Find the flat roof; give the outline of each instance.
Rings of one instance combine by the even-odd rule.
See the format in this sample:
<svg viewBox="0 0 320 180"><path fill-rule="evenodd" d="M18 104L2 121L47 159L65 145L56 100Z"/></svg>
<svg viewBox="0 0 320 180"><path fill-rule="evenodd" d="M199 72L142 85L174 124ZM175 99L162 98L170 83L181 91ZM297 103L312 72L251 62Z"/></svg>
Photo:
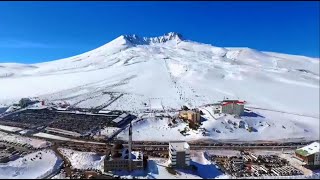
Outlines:
<svg viewBox="0 0 320 180"><path fill-rule="evenodd" d="M122 114L113 120L112 121L116 123L119 123L120 122L130 114L122 113L124 114Z"/></svg>
<svg viewBox="0 0 320 180"><path fill-rule="evenodd" d="M121 156L119 157L114 158L112 157L107 157L109 158L108 161L119 160L125 160L127 155L127 160L130 160L128 159L129 157L129 153L128 155L127 151L129 152L128 148L123 148L121 154ZM141 151L131 151L131 160L134 161L143 161L143 152ZM140 157L140 158L137 157L141 156Z"/></svg>
<svg viewBox="0 0 320 180"><path fill-rule="evenodd" d="M188 143L184 141L171 141L173 142L169 142L169 146L176 151L184 151L189 149L190 147Z"/></svg>
<svg viewBox="0 0 320 180"><path fill-rule="evenodd" d="M303 156L307 156L320 152L320 146L319 142L314 142L310 144L301 148L297 149L296 152L297 153Z"/></svg>

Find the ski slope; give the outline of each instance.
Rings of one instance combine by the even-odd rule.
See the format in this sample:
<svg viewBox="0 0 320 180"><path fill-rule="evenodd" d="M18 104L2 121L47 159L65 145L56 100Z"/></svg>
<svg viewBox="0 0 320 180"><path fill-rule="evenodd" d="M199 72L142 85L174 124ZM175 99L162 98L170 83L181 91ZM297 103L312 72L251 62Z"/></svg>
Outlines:
<svg viewBox="0 0 320 180"><path fill-rule="evenodd" d="M123 35L104 45L86 53L63 59L47 62L27 65L11 63L0 63L0 106L9 106L16 102L23 97L38 97L49 103L56 103L65 101L75 107L90 108L97 108L101 110L129 110L138 114L149 109L157 110L178 109L183 105L190 107L195 107L216 102L226 97L246 100L251 107L270 109L316 117L312 122L307 121L315 126L319 125L319 58L315 58L254 50L249 48L227 47L217 47L212 45L186 40L178 33L168 33L163 36L148 38L135 35ZM299 125L305 124L302 117L298 125L294 125L300 133ZM287 133L288 137L295 133Z"/></svg>

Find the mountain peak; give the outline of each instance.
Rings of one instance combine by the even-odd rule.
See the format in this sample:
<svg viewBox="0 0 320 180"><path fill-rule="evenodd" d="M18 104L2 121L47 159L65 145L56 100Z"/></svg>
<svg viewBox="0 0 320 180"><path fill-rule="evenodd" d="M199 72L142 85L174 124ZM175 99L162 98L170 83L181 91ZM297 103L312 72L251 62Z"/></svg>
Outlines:
<svg viewBox="0 0 320 180"><path fill-rule="evenodd" d="M181 34L174 32L170 32L163 35L164 36L152 37L141 37L135 34L131 35L123 35L119 37L121 37L132 44L137 45L148 45L152 44L165 43L169 41L175 40L178 41L182 41L183 39Z"/></svg>

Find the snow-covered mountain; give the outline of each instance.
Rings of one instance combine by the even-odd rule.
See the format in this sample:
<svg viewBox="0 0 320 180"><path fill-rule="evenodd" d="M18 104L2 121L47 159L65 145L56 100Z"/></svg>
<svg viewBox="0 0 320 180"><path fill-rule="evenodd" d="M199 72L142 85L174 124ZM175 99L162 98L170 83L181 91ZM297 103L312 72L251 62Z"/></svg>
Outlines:
<svg viewBox="0 0 320 180"><path fill-rule="evenodd" d="M243 99L247 101L249 106L265 108L319 117L319 59L300 56L260 51L248 48L236 48L218 47L186 40L179 33L168 33L163 36L150 38L140 37L136 35L123 35L104 45L88 52L68 58L42 63L28 65L9 63L0 64L0 104L9 105L22 97L33 97L37 96L48 101L66 101L78 107L101 107L107 109L140 110L148 108L159 109L179 108L185 104L193 107L215 102L221 100L225 97Z"/></svg>

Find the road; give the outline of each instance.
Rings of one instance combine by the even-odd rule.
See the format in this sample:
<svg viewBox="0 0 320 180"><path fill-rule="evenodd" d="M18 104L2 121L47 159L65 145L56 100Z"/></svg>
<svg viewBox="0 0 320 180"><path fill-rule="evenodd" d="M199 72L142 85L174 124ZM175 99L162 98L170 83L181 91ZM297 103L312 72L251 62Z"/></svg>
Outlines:
<svg viewBox="0 0 320 180"><path fill-rule="evenodd" d="M64 163L63 167L64 166L62 169L64 169L66 173L67 178L68 177L71 177L72 173L71 167L71 163L58 149L58 145L56 144L54 144L51 148L56 154L57 155L63 159Z"/></svg>
<svg viewBox="0 0 320 180"><path fill-rule="evenodd" d="M217 149L226 150L245 149L261 149L265 150L286 149L296 149L302 146L297 145L287 146L229 146L220 146L222 145L214 146L208 146L194 145L190 145L190 150L208 150ZM158 150L159 151L168 150L168 145L133 145L133 148L136 149L140 149L146 151L154 151ZM127 144L124 144L124 146L127 146Z"/></svg>
<svg viewBox="0 0 320 180"><path fill-rule="evenodd" d="M209 113L209 114L213 119L217 120L211 113L210 111L204 108L201 109L204 110Z"/></svg>

